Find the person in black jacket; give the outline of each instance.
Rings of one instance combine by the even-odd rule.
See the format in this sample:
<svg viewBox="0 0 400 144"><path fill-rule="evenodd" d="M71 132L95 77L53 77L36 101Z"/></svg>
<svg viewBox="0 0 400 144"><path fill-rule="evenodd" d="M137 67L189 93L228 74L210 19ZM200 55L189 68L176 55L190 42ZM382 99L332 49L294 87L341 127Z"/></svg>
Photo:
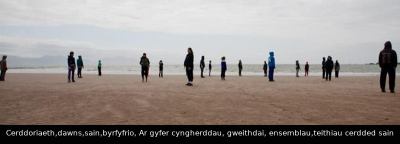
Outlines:
<svg viewBox="0 0 400 144"><path fill-rule="evenodd" d="M329 81L331 81L331 75L334 65L332 59L331 55L330 57L329 55L328 58L326 62L326 74L325 78L327 82L329 78Z"/></svg>
<svg viewBox="0 0 400 144"><path fill-rule="evenodd" d="M386 77L388 73L389 75L389 88L391 92L391 93L395 93L394 89L395 87L395 80L396 74L395 70L397 66L398 61L397 60L397 55L396 51L392 50L392 45L390 41L386 41L384 45L384 49L380 52L379 57L379 65L381 69L380 80L380 85L382 92L385 92Z"/></svg>
<svg viewBox="0 0 400 144"><path fill-rule="evenodd" d="M243 68L241 60L240 59L238 64L239 72L239 76L243 76L241 74Z"/></svg>
<svg viewBox="0 0 400 144"><path fill-rule="evenodd" d="M187 53L184 63L184 66L186 70L186 74L188 79L188 83L185 85L189 86L193 86L192 81L193 83L193 70L194 66L193 68L194 57L193 53L192 48L189 47L187 51L188 51L188 55Z"/></svg>
<svg viewBox="0 0 400 144"><path fill-rule="evenodd" d="M308 76L309 69L309 65L307 61L305 67L305 76Z"/></svg>
<svg viewBox="0 0 400 144"><path fill-rule="evenodd" d="M206 78L203 76L203 72L205 67L204 56L202 56L201 59L200 64L201 74L201 78Z"/></svg>
<svg viewBox="0 0 400 144"><path fill-rule="evenodd" d="M211 76L212 65L211 64L211 59L209 62L209 76Z"/></svg>
<svg viewBox="0 0 400 144"><path fill-rule="evenodd" d="M297 59L296 61L296 77L299 77L298 72L299 74L300 66L299 61Z"/></svg>
<svg viewBox="0 0 400 144"><path fill-rule="evenodd" d="M322 78L325 79L326 69L326 62L325 57L323 57L322 66Z"/></svg>
<svg viewBox="0 0 400 144"><path fill-rule="evenodd" d="M73 82L75 82L74 78L74 74L76 67L75 58L72 56L74 56L74 52L72 51L71 51L69 56L68 57L68 61L67 59L68 65L68 81L70 84L71 80Z"/></svg>
<svg viewBox="0 0 400 144"><path fill-rule="evenodd" d="M340 65L337 59L334 67L335 67L335 78L338 78L339 77Z"/></svg>
<svg viewBox="0 0 400 144"><path fill-rule="evenodd" d="M160 60L159 65L159 77L163 77L163 65L164 65L162 61L163 60Z"/></svg>
<svg viewBox="0 0 400 144"><path fill-rule="evenodd" d="M146 82L147 82L148 74L149 72L150 62L146 55L146 53L143 53L143 56L142 56L140 61L141 69L142 82ZM146 80L144 81L144 78L146 78Z"/></svg>
<svg viewBox="0 0 400 144"><path fill-rule="evenodd" d="M268 66L265 60L264 63L263 67L264 73L264 77L267 77L267 74Z"/></svg>

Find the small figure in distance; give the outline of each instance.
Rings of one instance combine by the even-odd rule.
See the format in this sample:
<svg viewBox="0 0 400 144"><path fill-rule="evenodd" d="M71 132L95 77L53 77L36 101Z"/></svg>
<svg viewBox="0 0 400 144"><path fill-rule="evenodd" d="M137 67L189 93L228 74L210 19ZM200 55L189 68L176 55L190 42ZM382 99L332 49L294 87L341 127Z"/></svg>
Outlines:
<svg viewBox="0 0 400 144"><path fill-rule="evenodd" d="M264 61L263 69L264 71L264 77L267 77L267 74L268 66L266 61Z"/></svg>
<svg viewBox="0 0 400 144"><path fill-rule="evenodd" d="M187 54L184 62L184 66L186 70L186 74L188 79L188 83L185 85L189 86L193 86L193 70L194 66L193 68L194 57L192 48L189 47L187 50L188 54Z"/></svg>
<svg viewBox="0 0 400 144"><path fill-rule="evenodd" d="M329 55L328 58L326 62L326 74L325 78L327 82L329 78L329 81L331 81L331 76L334 65L332 59L331 55L330 57Z"/></svg>
<svg viewBox="0 0 400 144"><path fill-rule="evenodd" d="M325 57L323 57L322 66L322 78L325 79L326 67L326 62Z"/></svg>
<svg viewBox="0 0 400 144"><path fill-rule="evenodd" d="M298 72L299 74L300 66L299 61L297 59L296 61L296 77L299 77Z"/></svg>
<svg viewBox="0 0 400 144"><path fill-rule="evenodd" d="M163 77L163 64L162 60L160 60L159 65L159 77Z"/></svg>
<svg viewBox="0 0 400 144"><path fill-rule="evenodd" d="M210 63L212 63L210 59L209 64L209 76L211 77L212 64Z"/></svg>
<svg viewBox="0 0 400 144"><path fill-rule="evenodd" d="M203 76L203 72L205 67L204 56L202 56L201 59L200 64L201 74L201 78L206 78Z"/></svg>
<svg viewBox="0 0 400 144"><path fill-rule="evenodd" d="M308 62L306 62L305 69L305 76L308 77L309 70L309 66Z"/></svg>
<svg viewBox="0 0 400 144"><path fill-rule="evenodd" d="M2 60L0 62L0 66L1 72L0 77L0 81L5 81L5 76L6 72L8 69L7 65L7 61L6 58L7 60L7 55L3 55Z"/></svg>
<svg viewBox="0 0 400 144"><path fill-rule="evenodd" d="M74 78L74 74L76 67L74 55L74 53L75 52L71 51L67 61L68 61L68 80L69 84L72 80L72 82L75 82Z"/></svg>
<svg viewBox="0 0 400 144"><path fill-rule="evenodd" d="M239 72L239 76L243 76L241 74L243 68L241 60L240 59L238 64Z"/></svg>
<svg viewBox="0 0 400 144"><path fill-rule="evenodd" d="M225 59L226 59L224 55L221 59L221 80L225 80L225 73L227 69L227 65Z"/></svg>
<svg viewBox="0 0 400 144"><path fill-rule="evenodd" d="M78 78L83 78L81 72L84 67L83 60L82 61L82 56L80 55L79 54L77 62L78 68L78 75L77 73Z"/></svg>
<svg viewBox="0 0 400 144"><path fill-rule="evenodd" d="M101 76L102 74L101 70L102 64L100 59L98 62L98 76Z"/></svg>
<svg viewBox="0 0 400 144"><path fill-rule="evenodd" d="M275 67L275 63L274 52L270 52L269 55L270 53L270 57L268 58L269 72L269 81L271 82L275 82L273 76Z"/></svg>
<svg viewBox="0 0 400 144"><path fill-rule="evenodd" d="M143 54L140 61L141 69L142 82L148 82L147 81L148 75L148 71L150 66L150 62L146 55L146 53L143 53ZM146 78L146 80L144 81L144 78Z"/></svg>
<svg viewBox="0 0 400 144"><path fill-rule="evenodd" d="M338 78L339 77L340 65L337 59L334 67L335 67L335 78Z"/></svg>

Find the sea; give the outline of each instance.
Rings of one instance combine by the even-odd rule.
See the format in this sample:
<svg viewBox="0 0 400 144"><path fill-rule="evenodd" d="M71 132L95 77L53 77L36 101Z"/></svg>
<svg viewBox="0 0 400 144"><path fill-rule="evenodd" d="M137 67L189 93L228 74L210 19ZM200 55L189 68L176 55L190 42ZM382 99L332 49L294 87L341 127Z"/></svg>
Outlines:
<svg viewBox="0 0 400 144"><path fill-rule="evenodd" d="M339 76L380 76L380 69L379 65L373 64L341 64ZM8 73L65 73L65 75L68 71L68 67L66 65L58 66L27 66L9 67ZM141 69L140 65L131 65L111 66L103 64L102 69L102 74L105 75L109 74L130 75L141 75ZM264 76L263 65L261 64L243 64L242 76ZM274 75L279 76L294 76L296 71L294 64L277 64L276 66ZM163 75L186 75L184 65L172 65L164 64L164 68ZM322 66L319 64L310 64L309 72L309 76L322 76ZM238 64L227 64L227 70L226 75L238 75ZM97 74L97 66L87 66L82 70L82 74ZM220 65L214 64L211 71L211 75L220 75L221 67ZM151 65L149 75L159 75L159 70L158 65ZM199 65L195 65L194 71L194 75L200 75L200 69ZM304 76L304 65L301 65L301 69L299 73L300 76ZM208 76L209 73L208 64L204 70L204 75ZM331 74L334 75L334 72Z"/></svg>

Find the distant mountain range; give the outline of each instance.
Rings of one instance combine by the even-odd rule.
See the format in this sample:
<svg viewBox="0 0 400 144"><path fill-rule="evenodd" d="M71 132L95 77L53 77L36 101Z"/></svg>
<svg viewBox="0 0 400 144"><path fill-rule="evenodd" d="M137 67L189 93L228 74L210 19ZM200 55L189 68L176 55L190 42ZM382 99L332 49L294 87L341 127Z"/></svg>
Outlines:
<svg viewBox="0 0 400 144"><path fill-rule="evenodd" d="M45 56L38 58L30 58L8 55L7 60L8 67L32 66L54 66L67 65L67 56ZM115 57L111 58L107 58L101 59L103 65L113 65L117 66L126 65L139 65L139 63L138 59L127 58L123 57ZM85 59L83 59L84 65L97 65L97 60Z"/></svg>

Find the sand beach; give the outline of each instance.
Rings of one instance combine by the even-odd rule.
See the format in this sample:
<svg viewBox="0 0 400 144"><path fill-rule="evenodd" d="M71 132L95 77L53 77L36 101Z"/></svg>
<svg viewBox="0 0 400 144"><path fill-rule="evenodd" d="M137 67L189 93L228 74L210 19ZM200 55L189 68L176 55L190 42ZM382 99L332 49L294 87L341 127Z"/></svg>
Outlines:
<svg viewBox="0 0 400 144"><path fill-rule="evenodd" d="M0 124L19 124L23 125L38 124L54 125L59 124L73 125L77 124L100 125L106 124L153 125L279 125L309 125L313 124L322 125L330 124L347 125L366 125L400 124L400 96L399 79L396 80L396 93L381 93L379 86L379 77L371 76L347 76L333 79L329 83L318 76L303 77L287 76L275 76L276 82L268 82L268 77L256 76L227 76L225 81L221 81L219 76L201 78L195 75L193 87L185 86L187 81L186 76L166 76L162 78L152 75L147 83L142 83L139 75L104 75L100 77L93 74L84 74L82 79L76 78L77 83L67 83L67 74L24 74L8 73L4 82L0 82Z"/></svg>

